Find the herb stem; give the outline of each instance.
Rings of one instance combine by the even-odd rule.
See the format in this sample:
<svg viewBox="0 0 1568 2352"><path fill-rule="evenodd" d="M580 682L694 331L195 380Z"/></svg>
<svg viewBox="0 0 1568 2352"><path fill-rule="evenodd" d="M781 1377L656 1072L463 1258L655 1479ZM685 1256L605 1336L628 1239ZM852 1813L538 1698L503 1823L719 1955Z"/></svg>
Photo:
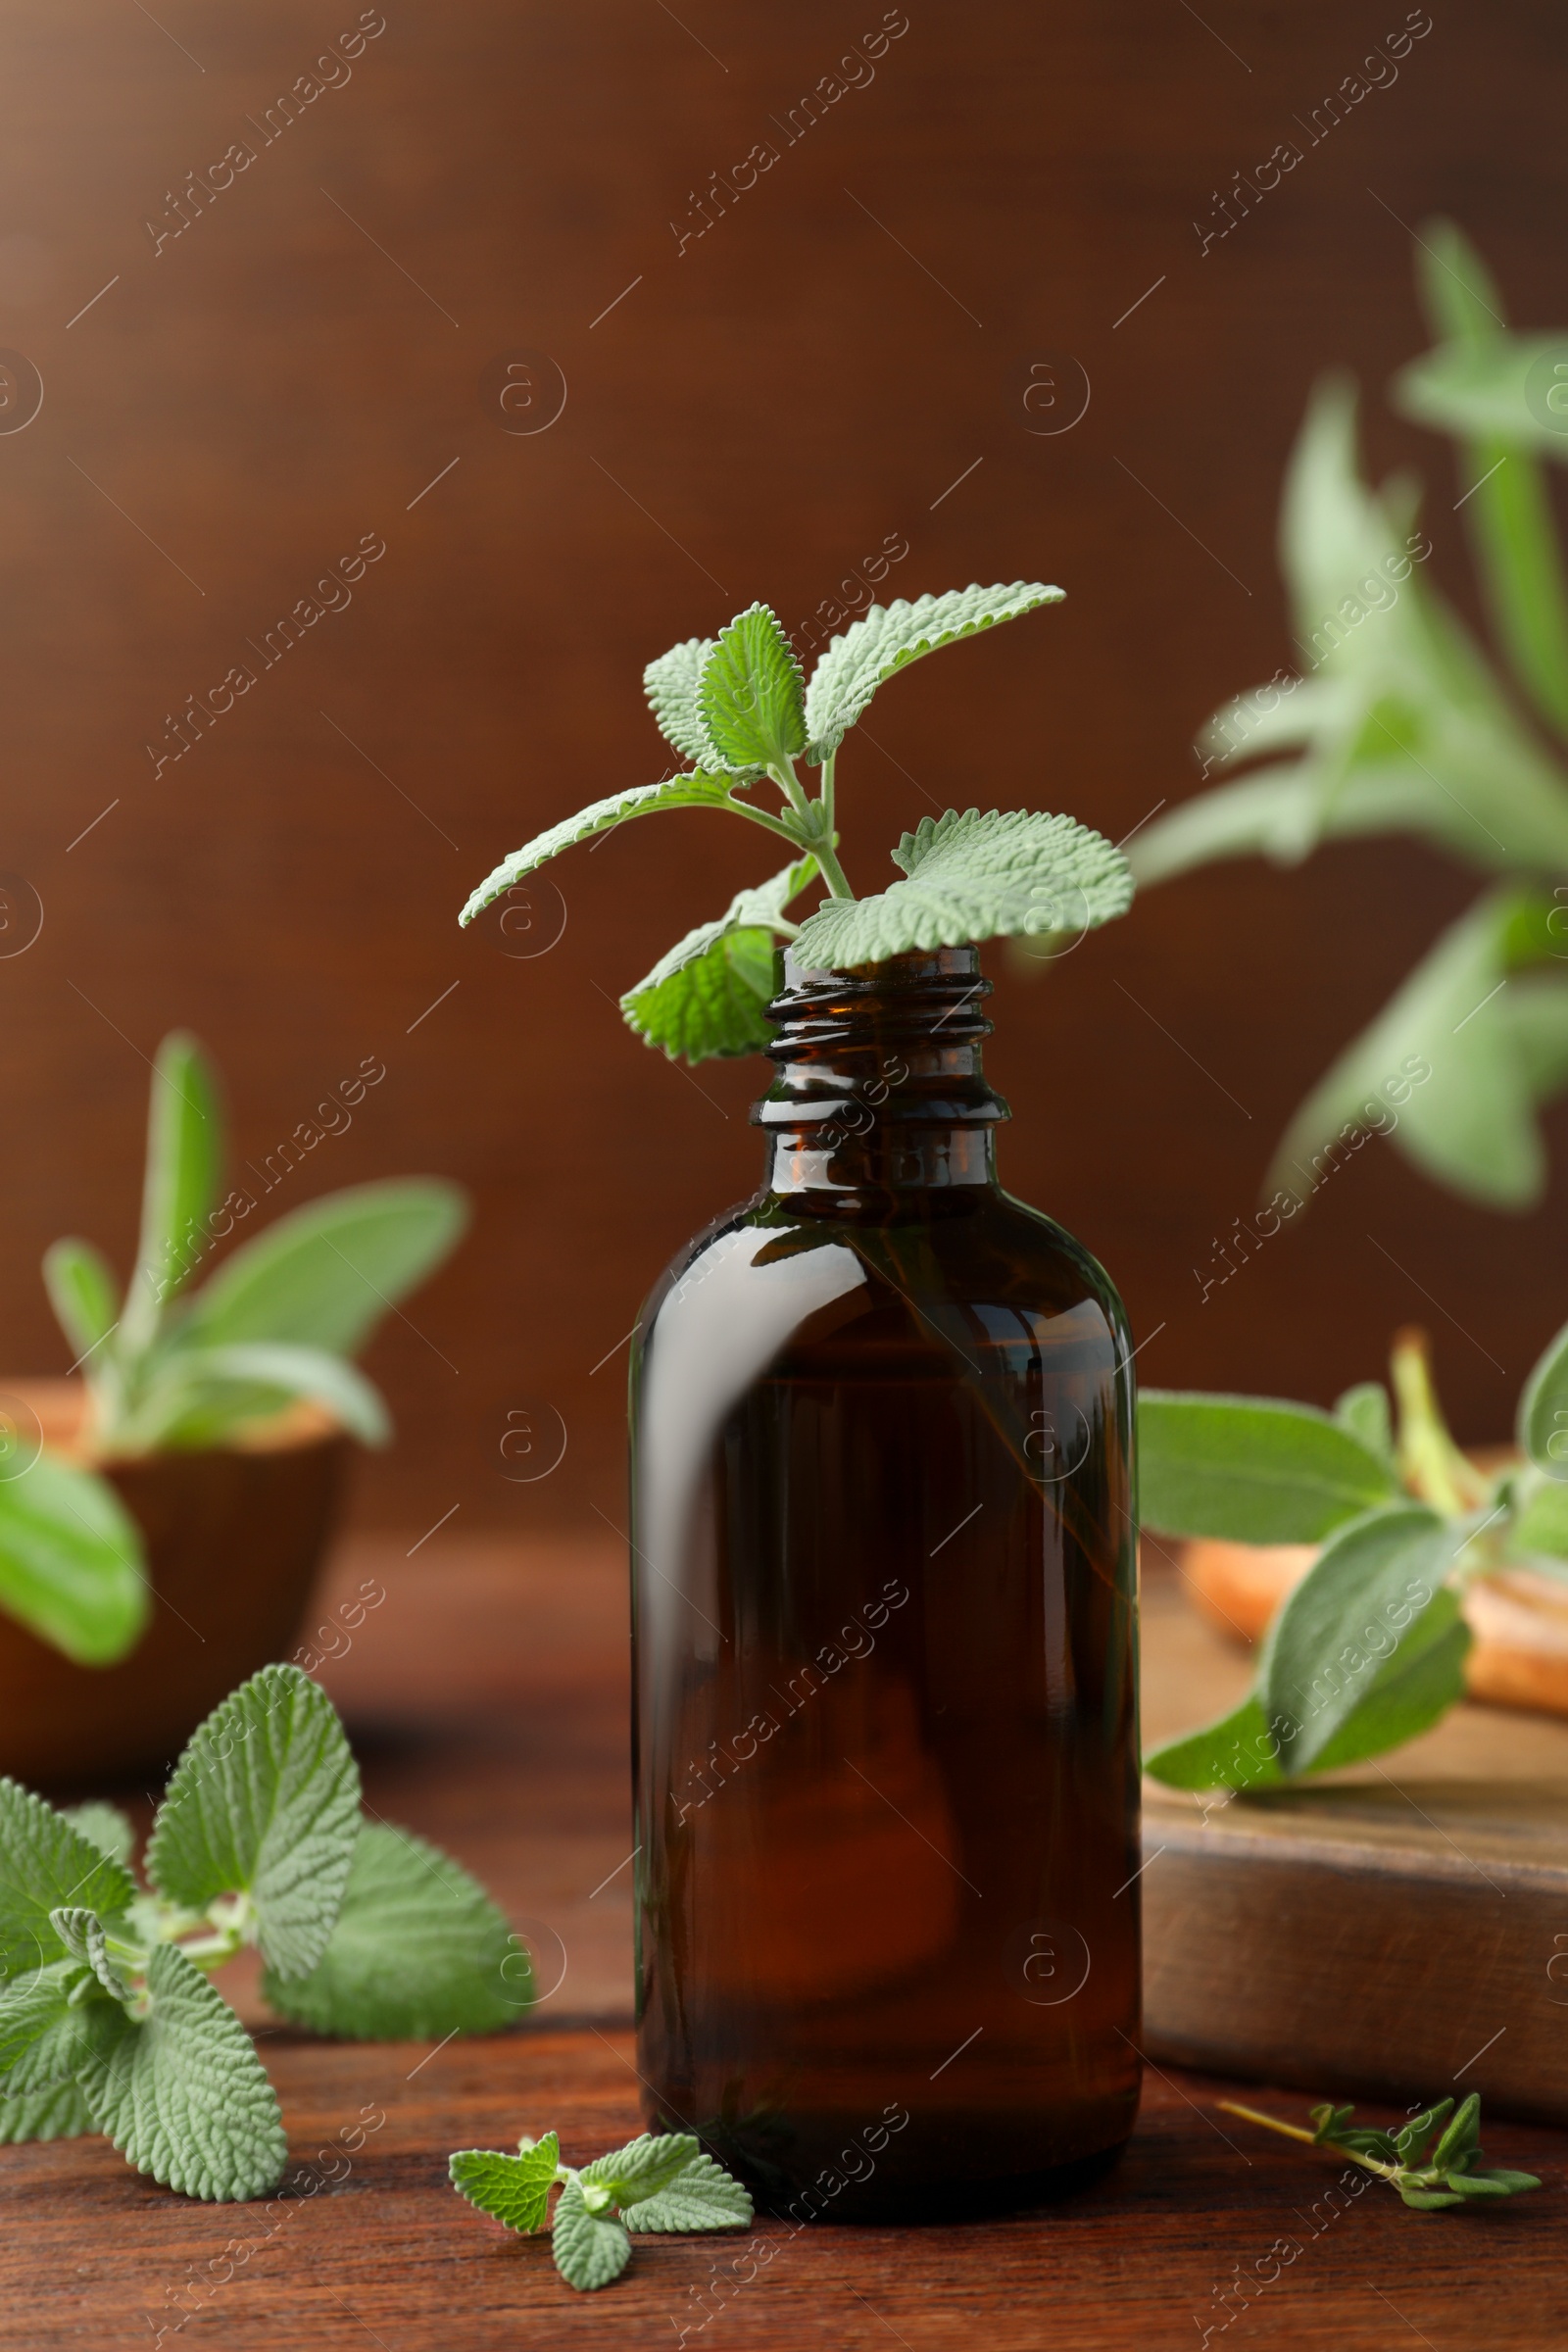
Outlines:
<svg viewBox="0 0 1568 2352"><path fill-rule="evenodd" d="M1340 2140L1324 2140L1316 2133L1240 2104L1228 2101L1218 2101L1221 2109L1311 2146L1326 2146L1383 2179L1394 2181L1405 2170L1347 2146Z"/></svg>

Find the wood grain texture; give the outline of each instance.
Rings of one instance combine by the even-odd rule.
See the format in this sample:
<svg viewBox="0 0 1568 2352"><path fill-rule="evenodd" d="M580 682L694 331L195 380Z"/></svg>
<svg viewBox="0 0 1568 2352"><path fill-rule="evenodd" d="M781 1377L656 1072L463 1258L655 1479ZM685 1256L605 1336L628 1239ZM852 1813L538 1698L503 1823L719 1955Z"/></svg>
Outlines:
<svg viewBox="0 0 1568 2352"><path fill-rule="evenodd" d="M425 1168L461 1177L479 1207L473 1242L374 1346L404 1437L361 1481L365 1515L423 1529L449 1510L521 1534L620 1509L620 1340L668 1253L757 1180L750 1065L680 1075L624 1032L610 999L758 870L745 833L696 814L637 825L562 864L538 918L561 942L533 959L453 927L466 889L530 831L662 760L637 683L647 658L764 594L795 627L890 535L907 545L883 593L1043 573L1069 602L898 680L841 764L850 867L874 882L890 840L937 807L1042 798L1120 835L1195 786L1191 735L1213 707L1293 658L1272 549L1281 473L1313 375L1331 362L1360 372L1373 461L1426 471L1436 572L1463 598L1467 567L1446 449L1386 415L1381 385L1421 343L1404 224L1447 207L1481 238L1521 320L1563 324L1556 244L1559 63L1554 10L1452 0L1399 69L1206 253L1194 227L1406 13L1241 6L1221 24L1165 0L907 10L909 29L806 132L778 127L882 9L387 0L384 29L282 130L267 115L360 12L302 0L138 8L0 9L0 337L42 372L43 410L0 444L0 573L7 599L0 858L42 898L37 943L0 960L9 1134L0 1302L12 1374L65 1370L36 1265L62 1230L130 1256L148 1054L175 1021L207 1037L230 1082L238 1173L265 1214L348 1180ZM1205 1305L1193 1273L1245 1213L1287 1112L1471 890L1437 858L1376 844L1336 850L1296 875L1241 865L1150 895L1128 922L1034 975L999 956L994 1074L1018 1114L1002 1147L1007 1181L1086 1239L1127 1293L1149 1378L1322 1397L1378 1369L1389 1328L1441 1302L1442 1376L1467 1435L1494 1437L1566 1287L1564 1198L1523 1222L1466 1212L1372 1145ZM519 346L548 354L570 395L547 432L502 430L492 368ZM1089 413L1064 435L1032 433L1021 391L1035 357L1065 350L1090 375ZM507 1483L506 1415L540 1397L565 1417L567 1457L541 1485ZM285 655L253 650L368 532L387 548ZM765 138L779 163L682 251L695 197ZM173 722L242 661L257 682L160 768ZM255 157L226 189L176 199L237 141ZM287 1174L268 1175L282 1143L317 1118L332 1131ZM368 1058L386 1069L344 1121L341 1084Z"/></svg>
<svg viewBox="0 0 1568 2352"><path fill-rule="evenodd" d="M1218 2107L1231 2094L1299 2120L1305 2099L1152 2064L1135 2137L1114 2174L1063 2206L962 2228L858 2230L762 2221L747 2239L640 2241L632 2269L612 2290L580 2298L558 2281L542 2244L516 2241L458 2200L445 2181L448 2153L558 2126L568 2160L582 2161L640 2128L634 2045L626 2024L630 1913L624 1875L592 1891L623 1853L627 1797L624 1567L612 1550L564 1544L529 1554L445 1538L404 1560L405 1545L353 1548L340 1559L319 1641L340 1653L323 1672L352 1726L372 1806L445 1842L487 1880L517 1921L542 1921L569 1944L566 1984L520 2032L442 2045L333 2045L267 2027L261 2046L281 2097L292 2162L281 2199L269 2206L200 2207L148 2184L97 2138L0 2151L0 2344L25 2352L186 2341L319 2352L500 2352L518 2343L653 2347L668 2341L780 2352L786 2347L995 2346L1002 2352L1129 2352L1227 2338L1233 2327L1267 2346L1383 2352L1411 2336L1445 2348L1482 2337L1502 2352L1536 2352L1561 2335L1568 2135L1515 2124L1488 2126L1491 2158L1542 2174L1548 2188L1496 2213L1422 2219L1331 2161L1250 2130ZM348 1637L334 1606L370 1577L387 1595ZM1191 1695L1176 1645L1161 1703L1179 1709Z"/></svg>
<svg viewBox="0 0 1568 2352"><path fill-rule="evenodd" d="M1468 1702L1404 1749L1300 1787L1227 1802L1145 1784L1146 2030L1156 2054L1314 2086L1417 2097L1478 2089L1490 2110L1568 2124L1568 1724L1556 1718ZM1204 1623L1156 1555L1145 1574L1145 1750L1232 1709L1250 1683L1250 1660Z"/></svg>

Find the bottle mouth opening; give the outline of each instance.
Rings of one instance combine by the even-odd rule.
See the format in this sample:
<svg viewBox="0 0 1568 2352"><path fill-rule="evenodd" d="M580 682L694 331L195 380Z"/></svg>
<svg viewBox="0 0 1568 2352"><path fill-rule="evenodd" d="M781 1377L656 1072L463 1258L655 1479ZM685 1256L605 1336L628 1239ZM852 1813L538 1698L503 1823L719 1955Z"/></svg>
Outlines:
<svg viewBox="0 0 1568 2352"><path fill-rule="evenodd" d="M802 967L785 952L783 988L766 1009L777 1034L766 1050L778 1072L766 1098L752 1111L755 1124L808 1134L816 1128L847 1129L867 1142L877 1128L989 1126L1007 1116L1006 1105L986 1086L978 1049L993 1027L983 1008L992 984L981 976L978 950L971 945L913 951L857 967L825 971Z"/></svg>
<svg viewBox="0 0 1568 2352"><path fill-rule="evenodd" d="M912 951L873 962L837 971L799 966L787 948L783 959L783 986L767 1007L767 1016L780 1034L766 1050L777 1060L793 1059L795 1051L862 1044L899 1034L955 1047L973 1044L991 1033L992 1024L981 1009L993 987L981 974L977 947L966 946Z"/></svg>

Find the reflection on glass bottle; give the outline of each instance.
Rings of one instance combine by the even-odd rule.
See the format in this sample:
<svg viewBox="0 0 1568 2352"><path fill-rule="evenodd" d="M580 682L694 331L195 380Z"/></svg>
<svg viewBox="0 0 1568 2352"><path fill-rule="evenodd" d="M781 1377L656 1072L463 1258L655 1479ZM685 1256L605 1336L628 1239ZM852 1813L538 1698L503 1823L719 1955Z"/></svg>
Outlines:
<svg viewBox="0 0 1568 2352"><path fill-rule="evenodd" d="M1132 1385L1121 1306L1102 1270L1059 1227L1005 1196L995 1178L993 1127L1007 1114L980 1072L984 988L973 950L943 950L838 976L785 971L773 1087L755 1114L770 1141L765 1187L683 1251L650 1299L633 1363L633 1525L640 2070L651 2089L650 2122L693 2130L771 2206L842 2220L1021 2201L1068 2187L1112 2158L1130 2131L1138 2090L1136 1578L1130 1493Z"/></svg>

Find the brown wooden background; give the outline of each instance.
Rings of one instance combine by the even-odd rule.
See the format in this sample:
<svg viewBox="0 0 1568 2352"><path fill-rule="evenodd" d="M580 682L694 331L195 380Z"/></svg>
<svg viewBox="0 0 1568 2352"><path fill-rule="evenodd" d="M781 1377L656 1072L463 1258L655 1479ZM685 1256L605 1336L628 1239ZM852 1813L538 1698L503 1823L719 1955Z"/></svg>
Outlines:
<svg viewBox="0 0 1568 2352"><path fill-rule="evenodd" d="M670 1250L755 1180L749 1065L678 1074L624 1032L609 998L759 867L749 835L694 815L632 827L555 869L568 918L558 946L529 960L454 928L466 889L526 833L662 761L637 684L644 660L763 595L794 625L889 533L908 541L885 593L1040 574L1071 600L892 686L843 760L850 866L874 884L885 842L936 805L1042 800L1120 834L1196 784L1190 735L1214 704L1289 658L1272 550L1280 473L1314 370L1337 360L1360 370L1375 459L1425 466L1437 571L1458 592L1467 575L1445 452L1388 417L1380 385L1420 343L1405 227L1446 207L1480 236L1522 321L1561 326L1562 44L1553 10L1434 0L1432 31L1233 234L1201 255L1194 225L1404 18L1403 6L907 4L907 31L794 144L776 124L882 15L866 6L385 0L385 29L268 145L264 114L358 18L354 2L11 0L0 14L0 340L42 372L42 412L0 443L5 693L0 698L0 858L41 896L42 935L0 968L7 1147L0 1260L4 1358L20 1373L65 1368L35 1273L46 1241L74 1228L128 1257L149 1052L175 1021L198 1027L228 1073L239 1154L260 1160L368 1055L387 1077L272 1199L402 1169L449 1170L476 1196L475 1238L372 1353L401 1419L401 1450L363 1476L366 1516L527 1527L620 1511L622 1353L605 1362ZM1318 1396L1376 1370L1390 1325L1424 1313L1464 1432L1497 1434L1524 1369L1568 1303L1562 1200L1522 1221L1465 1211L1373 1145L1243 1275L1200 1306L1193 1268L1247 1210L1285 1114L1473 886L1438 860L1401 845L1334 851L1295 877L1240 866L1151 894L1127 922L1033 979L997 971L995 1073L1016 1106L1004 1173L1099 1250L1127 1294L1149 1378ZM156 773L146 747L368 532L387 553L186 755ZM569 396L548 431L502 430L494 370L518 348L550 355ZM1020 385L1041 354L1073 354L1093 384L1089 414L1057 437L1028 431ZM507 1484L499 1439L531 1398L564 1416L567 1457L542 1484ZM699 239L693 195L766 138L780 161ZM256 161L154 252L182 185L243 140Z"/></svg>

